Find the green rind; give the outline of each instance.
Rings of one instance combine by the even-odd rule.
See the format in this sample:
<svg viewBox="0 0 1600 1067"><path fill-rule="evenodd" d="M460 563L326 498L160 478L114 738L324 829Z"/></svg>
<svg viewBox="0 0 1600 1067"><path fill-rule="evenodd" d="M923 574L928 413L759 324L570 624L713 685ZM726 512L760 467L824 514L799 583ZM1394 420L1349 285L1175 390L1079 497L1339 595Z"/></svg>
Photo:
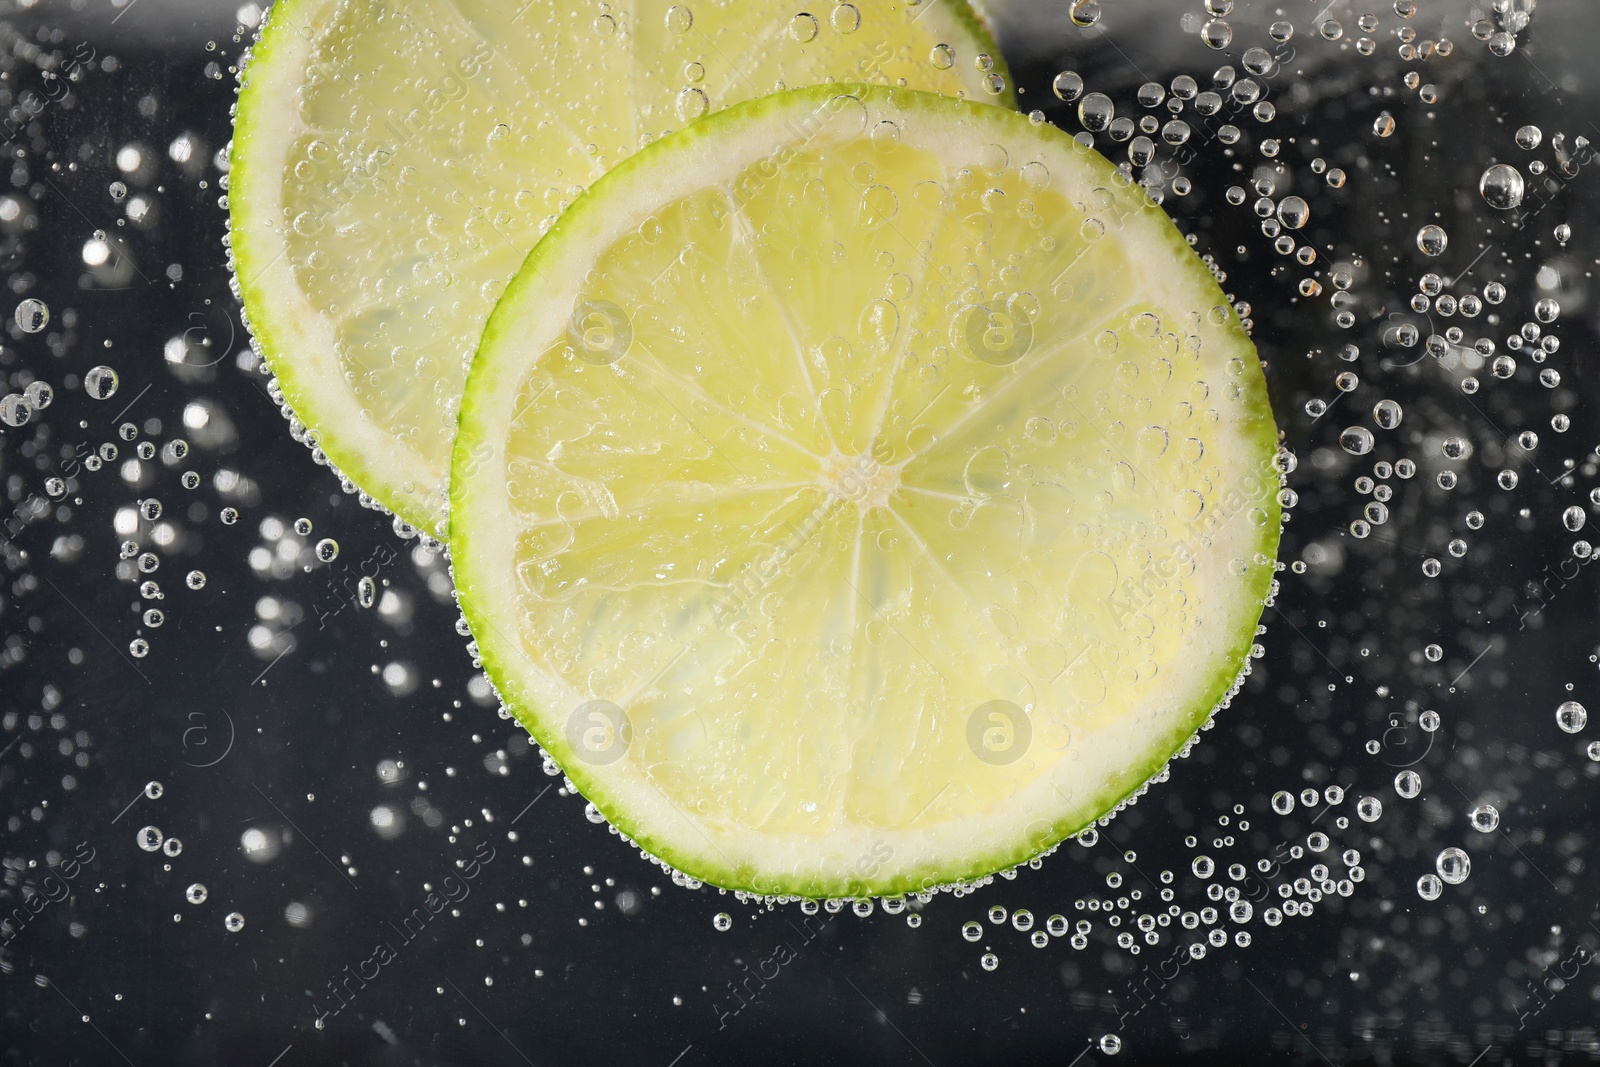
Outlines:
<svg viewBox="0 0 1600 1067"><path fill-rule="evenodd" d="M657 860L720 888L768 896L791 895L820 899L891 897L971 882L1030 861L1109 814L1143 790L1199 731L1238 687L1249 670L1249 655L1260 613L1239 630L1228 656L1203 691L1197 694L1180 725L1151 747L1151 759L1132 767L1094 803L1095 816L1036 829L1026 839L955 865L914 867L881 880L847 877L798 885L765 881L747 864L726 871L702 855L676 849L609 804L602 783L586 770L559 730L547 729L532 711L507 702L508 709L618 831ZM997 126L1000 133L1022 137L1067 136L1051 127L1037 127L1017 111L910 90L864 85L822 85L791 90L739 104L701 120L635 154L585 190L537 244L493 311L476 352L461 406L452 458L454 471L463 476L477 466L476 437L469 429L479 408L476 371L507 333L521 294L536 283L543 260L553 257L567 233L583 228L589 215L606 212L609 189L626 182L635 171L670 163L670 156L691 144L800 101L822 102L844 93L867 101L892 99L898 107L956 108ZM1245 364L1240 386L1248 395L1249 418L1243 436L1253 442L1263 478L1278 479L1271 465L1278 450L1278 431L1255 347L1236 315L1230 314L1224 328ZM1109 188L1120 190L1129 210L1159 213L1174 256L1186 257L1217 306L1228 307L1226 297L1175 226L1143 193L1131 187L1102 155L1088 153L1086 164L1100 171ZM471 532L456 531L450 547L459 603L473 635L489 634L495 628L475 610L475 576L463 574L462 560L471 557ZM503 699L512 673L500 649L480 638L476 645L483 668ZM1276 561L1282 512L1273 492L1262 502L1268 515L1255 550L1268 560ZM1275 566L1256 564L1245 578L1249 600L1265 605L1273 587ZM457 512L468 477L452 475L451 512Z"/></svg>
<svg viewBox="0 0 1600 1067"><path fill-rule="evenodd" d="M411 526L443 540L450 534L448 512L442 519L400 487L377 477L362 451L346 447L340 434L321 432L327 421L318 415L317 382L302 379L293 356L284 354L293 350L271 312L272 302L257 283L266 268L256 266L250 236L255 224L253 194L252 115L276 102L262 87L280 39L306 21L297 17L306 11L316 14L337 4L338 0L277 0L272 5L242 73L230 150L229 235L239 296L247 315L247 324L289 410L316 438L313 447L320 448L332 467L380 505ZM1005 78L1006 90L992 101L996 106L1017 107L1011 72L985 23L965 0L924 0L939 3L970 36L970 46L994 59L994 72Z"/></svg>

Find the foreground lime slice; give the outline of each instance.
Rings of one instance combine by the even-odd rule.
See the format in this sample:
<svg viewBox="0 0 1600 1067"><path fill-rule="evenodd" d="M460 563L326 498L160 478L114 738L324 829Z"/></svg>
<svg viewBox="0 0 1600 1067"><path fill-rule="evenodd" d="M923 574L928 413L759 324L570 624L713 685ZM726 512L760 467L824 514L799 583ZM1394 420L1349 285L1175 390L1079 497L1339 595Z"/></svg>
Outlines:
<svg viewBox="0 0 1600 1067"><path fill-rule="evenodd" d="M961 0L856 0L809 9L797 0L690 0L686 2L561 0L278 0L245 70L231 155L231 239L240 293L255 337L290 408L333 464L365 492L415 526L443 537L446 474L465 369L494 303L540 234L585 186L637 149L705 113L789 85L848 80L882 82L1009 103L1006 73L988 36Z"/></svg>
<svg viewBox="0 0 1600 1067"><path fill-rule="evenodd" d="M1209 273L1168 219L1095 152L1014 112L902 90L820 87L742 104L643 152L594 185L539 243L492 316L465 390L452 485L452 554L461 602L482 660L505 701L603 816L650 853L703 882L768 894L848 896L901 893L977 877L1021 863L1110 811L1160 771L1234 689L1272 582L1280 523L1275 426L1255 349Z"/></svg>

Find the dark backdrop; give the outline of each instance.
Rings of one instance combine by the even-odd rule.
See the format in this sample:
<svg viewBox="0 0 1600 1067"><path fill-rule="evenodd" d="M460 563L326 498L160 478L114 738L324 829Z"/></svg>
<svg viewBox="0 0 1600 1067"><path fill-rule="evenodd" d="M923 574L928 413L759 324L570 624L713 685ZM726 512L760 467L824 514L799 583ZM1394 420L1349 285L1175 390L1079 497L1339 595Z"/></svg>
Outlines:
<svg viewBox="0 0 1600 1067"><path fill-rule="evenodd" d="M444 562L350 498L287 432L239 324L224 265L218 164L242 41L230 5L46 3L0 8L6 103L47 99L36 115L14 111L0 201L5 310L32 296L52 309L43 332L9 329L0 358L9 391L48 381L55 404L5 435L0 460L9 513L0 617L0 903L15 919L0 951L0 1061L21 1064L553 1064L1269 1062L1499 1063L1595 1059L1600 983L1585 954L1599 941L1592 843L1598 765L1552 719L1561 699L1596 705L1596 586L1558 518L1595 485L1594 167L1512 216L1484 208L1476 178L1493 158L1554 163L1552 133L1600 138L1591 62L1600 16L1585 0L1545 0L1504 58L1473 38L1474 4L1425 0L1411 21L1376 3L1375 55L1357 54L1359 4L1238 4L1226 55L1198 42L1201 3L1105 1L1098 25L1074 26L1066 2L991 4L1027 106L1079 130L1049 84L1069 67L1132 114L1140 82L1210 72L1254 44L1276 50L1280 183L1312 204L1311 242L1354 264L1357 326L1339 330L1326 297L1303 299L1251 213L1222 197L1265 165L1254 120L1233 155L1206 138L1183 166L1194 191L1167 204L1249 304L1287 442L1301 458L1282 556L1309 569L1287 573L1247 689L1164 783L1101 836L965 897L938 896L919 916L804 915L677 887L561 795L514 724L500 717L457 637ZM1364 882L1274 929L1254 918L1251 943L1178 964L1169 937L1137 958L1114 946L1104 921L1085 950L986 923L990 906L1082 918L1084 899L1157 890L1166 868L1185 907L1205 905L1185 836L1221 836L1219 816L1254 823L1217 856L1254 865L1321 828L1363 856ZM1444 329L1406 306L1424 269L1412 235L1435 212L1451 234L1457 293L1500 278L1511 292L1497 320L1455 321L1502 344L1544 294L1561 299L1559 388L1543 388L1524 352L1515 378L1463 394L1460 370L1382 340L1397 323ZM1405 455L1421 469L1394 487L1390 521L1364 540L1347 532L1367 501L1355 478ZM1385 397L1404 404L1406 424L1360 462L1338 449L1337 434ZM1446 844L1470 850L1472 877L1429 903L1414 887ZM429 892L476 857L469 893L417 933L403 925ZM1348 798L1279 817L1269 797L1332 784ZM329 986L365 972L381 942L395 950L335 1016ZM1397 29L1454 43L1451 56L1401 60ZM86 397L82 378L104 364L121 378L109 401ZM1465 811L1486 800L1502 812L1496 832L1470 832ZM129 536L163 557L150 576L118 553ZM1530 122L1546 131L1541 149L1516 156L1509 131ZM1390 782L1409 763L1423 774L1423 795L1403 801ZM767 983L747 981L782 943L797 956ZM142 658L129 651L152 604L166 613ZM1458 433L1476 445L1466 463L1445 463L1439 443ZM370 610L350 598L364 573L387 585ZM1309 168L1319 155L1351 176L1334 191ZM144 826L182 842L177 855L140 847ZM1386 813L1370 826L1354 816L1357 796L1381 797ZM1297 32L1283 49L1263 31L1282 12ZM310 566L320 537L340 542L336 564ZM1409 69L1441 93L1431 106L1402 80ZM1313 421L1305 402L1338 398L1343 408ZM91 472L83 460L109 443L118 455ZM1371 132L1382 109L1399 124L1391 139ZM1317 36L1319 17L1340 20L1339 42ZM1347 369L1362 383L1342 398L1333 377ZM155 497L163 516L141 521L135 502ZM69 92L46 76L78 63ZM1520 473L1514 492L1496 488L1499 469ZM979 944L959 935L968 920L986 924ZM1461 471L1456 490L1435 486L1443 468ZM1351 365L1334 355L1349 340L1364 350Z"/></svg>

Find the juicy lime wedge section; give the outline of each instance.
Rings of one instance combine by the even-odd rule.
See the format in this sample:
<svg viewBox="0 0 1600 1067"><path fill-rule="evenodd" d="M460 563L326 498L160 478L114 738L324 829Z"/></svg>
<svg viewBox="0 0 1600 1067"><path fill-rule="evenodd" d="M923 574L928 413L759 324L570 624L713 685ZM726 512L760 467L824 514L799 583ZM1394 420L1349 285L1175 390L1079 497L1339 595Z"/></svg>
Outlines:
<svg viewBox="0 0 1600 1067"><path fill-rule="evenodd" d="M496 309L471 370L454 457L452 554L460 599L481 659L508 705L606 818L653 855L708 883L769 894L852 896L901 893L982 876L1026 860L1107 813L1159 772L1236 686L1273 578L1280 522L1275 427L1256 351L1209 273L1168 219L1097 154L1013 112L910 91L823 86L740 105L646 150L595 185L542 239Z"/></svg>
<svg viewBox="0 0 1600 1067"><path fill-rule="evenodd" d="M289 406L333 464L365 492L415 526L443 537L449 454L465 372L489 312L539 236L582 189L632 152L701 115L782 87L833 81L879 81L1009 103L1006 73L988 36L961 0L860 0L809 11L801 4L727 0L588 2L584 0L406 0L279 0L245 70L231 156L231 237L238 285L252 329Z"/></svg>

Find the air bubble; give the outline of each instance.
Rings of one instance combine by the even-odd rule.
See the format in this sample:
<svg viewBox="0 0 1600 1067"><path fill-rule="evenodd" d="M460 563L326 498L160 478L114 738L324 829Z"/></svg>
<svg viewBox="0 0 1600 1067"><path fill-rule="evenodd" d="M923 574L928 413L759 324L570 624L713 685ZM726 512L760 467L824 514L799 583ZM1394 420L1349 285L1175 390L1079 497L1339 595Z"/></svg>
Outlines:
<svg viewBox="0 0 1600 1067"><path fill-rule="evenodd" d="M701 117L709 110L709 98L704 91L696 87L685 87L678 93L675 105L675 111L679 120L686 123Z"/></svg>
<svg viewBox="0 0 1600 1067"><path fill-rule="evenodd" d="M109 367L101 365L92 368L84 375L83 386L87 395L96 400L106 400L115 395L120 383L120 379L116 371Z"/></svg>
<svg viewBox="0 0 1600 1067"><path fill-rule="evenodd" d="M1353 426L1345 429L1340 435L1339 442L1344 451L1352 455L1360 456L1368 454L1373 448L1375 439L1372 433L1364 427L1358 426Z"/></svg>
<svg viewBox="0 0 1600 1067"><path fill-rule="evenodd" d="M28 298L19 303L14 312L14 320L23 333L34 334L44 330L50 321L50 310L44 302L35 298Z"/></svg>
<svg viewBox="0 0 1600 1067"><path fill-rule="evenodd" d="M1059 73L1053 81L1052 86L1055 95L1060 99L1066 102L1076 101L1082 94L1084 89L1084 83L1082 78L1078 73L1069 70Z"/></svg>
<svg viewBox="0 0 1600 1067"><path fill-rule="evenodd" d="M1572 700L1561 702L1556 711L1556 719L1558 727L1563 731L1570 734L1575 734L1581 732L1587 724L1587 712L1585 707L1579 702Z"/></svg>
<svg viewBox="0 0 1600 1067"><path fill-rule="evenodd" d="M24 395L19 393L13 393L0 398L0 422L15 428L27 425L32 415L32 407Z"/></svg>
<svg viewBox="0 0 1600 1067"><path fill-rule="evenodd" d="M1418 230L1416 238L1417 247L1426 255L1433 257L1443 254L1448 245L1448 236L1445 230L1436 224L1426 224Z"/></svg>
<svg viewBox="0 0 1600 1067"><path fill-rule="evenodd" d="M49 407L54 400L55 390L49 383L42 381L36 381L29 384L24 390L24 396L30 407L35 411L42 411Z"/></svg>
<svg viewBox="0 0 1600 1067"><path fill-rule="evenodd" d="M664 24L669 31L677 33L685 33L693 26L693 13L689 8L683 5L674 5L665 12Z"/></svg>
<svg viewBox="0 0 1600 1067"><path fill-rule="evenodd" d="M1480 179L1479 191L1486 203L1498 210L1509 210L1521 205L1525 192L1525 184L1522 174L1516 168L1506 164L1495 164L1486 169Z"/></svg>
<svg viewBox="0 0 1600 1067"><path fill-rule="evenodd" d="M1213 19L1206 22L1201 28L1200 34L1202 42L1209 47L1216 50L1225 49L1232 43L1233 33L1231 25L1226 21L1219 19Z"/></svg>
<svg viewBox="0 0 1600 1067"><path fill-rule="evenodd" d="M1078 117L1084 128L1091 132L1101 132L1107 128L1115 114L1115 106L1109 97L1102 93L1095 92L1084 96L1078 106Z"/></svg>
<svg viewBox="0 0 1600 1067"><path fill-rule="evenodd" d="M1277 217L1282 224L1293 229L1300 229L1306 224L1310 217L1310 209L1305 200L1298 196L1290 196L1283 198L1277 205L1276 213Z"/></svg>
<svg viewBox="0 0 1600 1067"><path fill-rule="evenodd" d="M1458 885L1465 881L1470 874L1471 862L1466 852L1457 847L1450 847L1442 850L1436 858L1436 869L1440 878L1447 884Z"/></svg>

